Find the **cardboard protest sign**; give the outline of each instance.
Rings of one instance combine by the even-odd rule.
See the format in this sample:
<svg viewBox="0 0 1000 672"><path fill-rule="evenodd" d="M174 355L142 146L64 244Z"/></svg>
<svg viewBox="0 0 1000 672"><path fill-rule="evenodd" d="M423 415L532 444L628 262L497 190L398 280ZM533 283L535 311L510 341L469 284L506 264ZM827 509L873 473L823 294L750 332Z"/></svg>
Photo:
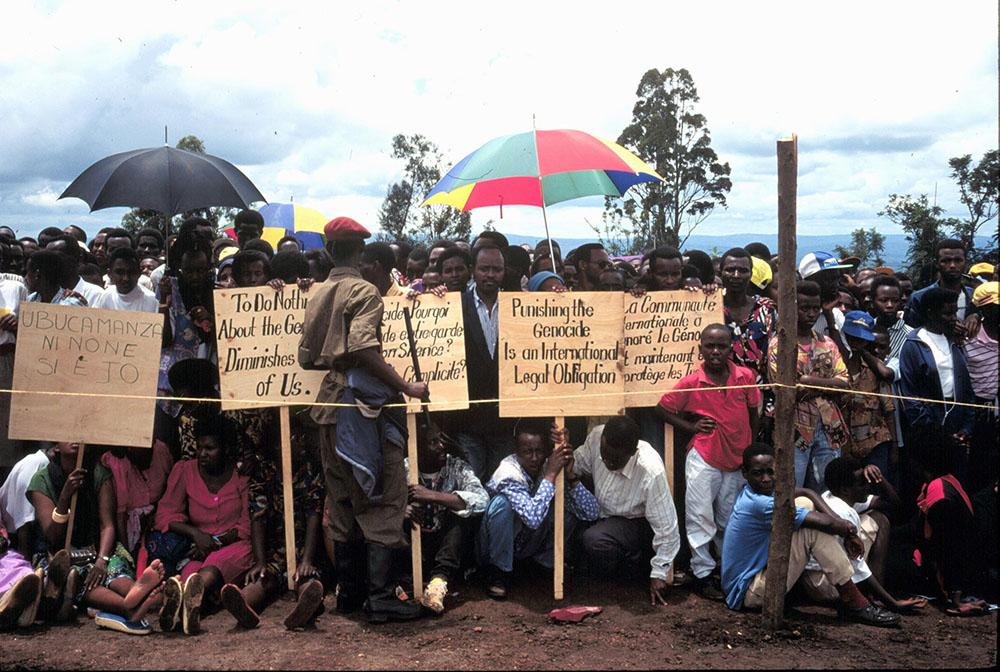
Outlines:
<svg viewBox="0 0 1000 672"><path fill-rule="evenodd" d="M428 383L430 391L430 411L455 410L468 408L468 387L465 354L465 335L460 292L452 292L441 298L427 293L413 299L398 297L385 297L382 329L383 357L408 382L416 379L407 336L403 308L409 308L422 380ZM419 401L409 400L408 413L420 411Z"/></svg>
<svg viewBox="0 0 1000 672"><path fill-rule="evenodd" d="M215 324L218 347L218 364L223 409L258 408L274 405L265 402L297 401L313 402L326 371L301 369L297 355L309 293L304 292L294 285L288 285L280 293L269 287L224 289L215 291ZM309 291L314 293L317 287L313 286Z"/></svg>
<svg viewBox="0 0 1000 672"><path fill-rule="evenodd" d="M700 291L679 290L648 293L638 298L626 293L624 301L624 378L627 407L647 407L656 405L665 391L673 387L677 380L699 368L698 347L701 331L710 324L724 322L721 290L708 295Z"/></svg>
<svg viewBox="0 0 1000 672"><path fill-rule="evenodd" d="M620 293L512 293L499 294L499 316L500 416L507 417L579 416L617 414L624 408L622 368L623 344L623 299ZM569 398L549 398L566 395L583 395Z"/></svg>
<svg viewBox="0 0 1000 672"><path fill-rule="evenodd" d="M141 395L147 399L21 394L12 395L9 436L13 439L95 443L139 447L151 447L156 392L162 342L163 316L157 313L130 312L38 303L22 303L20 309L13 381L14 390L102 394Z"/></svg>

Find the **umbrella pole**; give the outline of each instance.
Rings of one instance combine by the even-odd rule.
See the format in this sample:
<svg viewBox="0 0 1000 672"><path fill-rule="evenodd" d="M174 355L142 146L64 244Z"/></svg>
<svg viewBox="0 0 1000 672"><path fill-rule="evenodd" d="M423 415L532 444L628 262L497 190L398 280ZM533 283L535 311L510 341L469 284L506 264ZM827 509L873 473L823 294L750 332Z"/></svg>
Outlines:
<svg viewBox="0 0 1000 672"><path fill-rule="evenodd" d="M552 272L556 274L555 256L551 237L547 221L547 214L545 205L543 184L542 177L540 170L540 160L538 154L537 129L535 119L535 114L532 115L533 133L533 138L536 156L536 167L538 171L539 188L544 227L552 264Z"/></svg>

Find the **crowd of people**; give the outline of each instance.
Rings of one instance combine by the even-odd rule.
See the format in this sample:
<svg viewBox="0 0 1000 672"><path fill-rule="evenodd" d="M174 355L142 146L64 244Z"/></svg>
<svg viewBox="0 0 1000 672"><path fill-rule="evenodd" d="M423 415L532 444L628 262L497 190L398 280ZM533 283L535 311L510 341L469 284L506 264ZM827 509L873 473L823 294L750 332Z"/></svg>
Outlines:
<svg viewBox="0 0 1000 672"><path fill-rule="evenodd" d="M86 609L100 626L132 634L175 630L196 634L204 612L225 611L242 627L253 628L291 578L295 605L282 617L288 629L306 627L323 611L325 593L334 592L337 613L362 612L372 624L442 613L455 583L478 581L493 600L517 594L518 578L554 567L556 477L565 475L565 555L569 570L597 581L644 582L652 604L666 604L671 591L686 589L737 610L762 607L774 502L774 441L778 259L760 242L719 255L662 246L635 257L613 258L599 243L584 244L563 255L557 240L519 247L492 230L471 241L439 240L422 247L373 241L363 225L342 216L326 225L326 249L306 250L294 235L268 244L259 212L245 209L235 217L234 236L218 235L211 222L193 216L167 241L158 229L103 229L90 240L80 227L45 228L34 239L0 226L0 388L11 388L20 304L38 302L163 314L159 393L156 409L153 444L128 448L8 439L9 393L0 396L0 629L71 620ZM943 239L928 274L916 277L816 250L798 260L795 440L796 502L787 589L799 599L832 604L847 619L874 626L900 626L901 615L935 605L948 615L980 615L996 597L998 285L993 264L968 258L963 242ZM498 292L712 292L724 289L722 319L701 332L698 369L663 392L659 405L608 418L516 419L498 415ZM294 408L291 414L295 548L286 547L282 465L276 409L220 411L213 289L294 285L309 293L298 358L302 367L327 371L316 400L344 405ZM417 424L418 464L405 460L408 428L398 400L434 398L433 384L404 380L381 357L382 296L461 293L470 408L433 414ZM421 529L426 586L413 587L407 545L413 528ZM665 473L664 450L682 457L676 478ZM664 422L674 427L675 445L664 445ZM285 576L288 553L296 556L295 576Z"/></svg>

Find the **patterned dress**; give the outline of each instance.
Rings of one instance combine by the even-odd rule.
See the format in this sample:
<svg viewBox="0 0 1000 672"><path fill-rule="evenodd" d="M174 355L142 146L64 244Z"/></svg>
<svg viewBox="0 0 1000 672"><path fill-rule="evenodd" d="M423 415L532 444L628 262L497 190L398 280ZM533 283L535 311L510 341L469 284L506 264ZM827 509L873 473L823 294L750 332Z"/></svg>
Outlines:
<svg viewBox="0 0 1000 672"><path fill-rule="evenodd" d="M754 372L757 384L765 384L769 381L768 360L768 346L777 324L777 312L775 304L771 299L755 295L751 300L754 305L746 319L738 322L732 317L728 308L724 308L724 320L733 333L732 353L731 357L733 362ZM764 406L764 414L772 417L774 410L774 391L768 388L763 390Z"/></svg>
<svg viewBox="0 0 1000 672"><path fill-rule="evenodd" d="M267 564L279 577L287 571L284 520L284 501L281 475L274 460L257 460L250 474L249 497L250 516L252 521L264 519L266 526L266 538L273 549ZM303 545L305 541L308 517L322 515L325 495L325 487L322 471L308 453L297 461L292 478L295 541L296 545L296 558L301 560Z"/></svg>
<svg viewBox="0 0 1000 672"><path fill-rule="evenodd" d="M839 406L833 400L829 393L824 392L819 396L799 401L796 406L796 449L806 451L812 442L817 425L821 425L833 449L839 450L849 442L850 435ZM830 338L811 331L809 343L798 342L796 365L797 380L804 376L835 378L849 382L848 371L837 346ZM777 341L770 345L768 352L769 369L772 376L777 378Z"/></svg>

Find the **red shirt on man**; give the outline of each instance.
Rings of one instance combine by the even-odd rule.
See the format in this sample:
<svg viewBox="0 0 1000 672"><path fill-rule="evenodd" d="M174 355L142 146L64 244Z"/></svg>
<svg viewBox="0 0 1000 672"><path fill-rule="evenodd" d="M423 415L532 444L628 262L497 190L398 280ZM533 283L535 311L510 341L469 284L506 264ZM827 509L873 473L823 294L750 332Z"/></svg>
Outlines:
<svg viewBox="0 0 1000 672"><path fill-rule="evenodd" d="M696 433L688 448L694 448L708 465L720 470L727 471L740 470L743 450L752 443L749 409L757 407L761 400L760 388L721 390L706 376L703 366L695 372L679 380L673 389L695 391L664 394L659 403L662 408L674 414L693 413L713 418L717 424L715 430L710 433ZM736 365L728 361L729 374L724 386L754 385L756 381L755 374L750 369Z"/></svg>

